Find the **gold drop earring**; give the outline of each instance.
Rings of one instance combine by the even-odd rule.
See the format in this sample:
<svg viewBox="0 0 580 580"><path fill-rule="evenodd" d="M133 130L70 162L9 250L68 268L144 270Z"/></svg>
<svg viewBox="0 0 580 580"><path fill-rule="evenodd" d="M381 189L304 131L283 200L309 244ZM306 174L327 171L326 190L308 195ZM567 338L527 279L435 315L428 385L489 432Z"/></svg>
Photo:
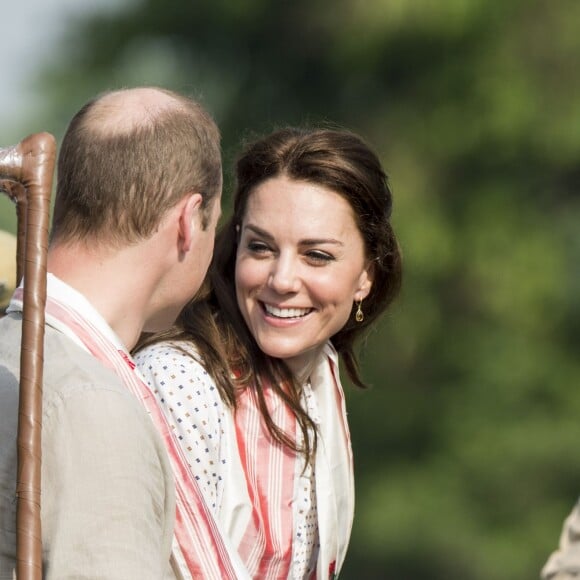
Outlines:
<svg viewBox="0 0 580 580"><path fill-rule="evenodd" d="M355 314L355 318L356 322L361 323L364 319L364 314L362 310L362 300L359 300L357 306L357 310Z"/></svg>

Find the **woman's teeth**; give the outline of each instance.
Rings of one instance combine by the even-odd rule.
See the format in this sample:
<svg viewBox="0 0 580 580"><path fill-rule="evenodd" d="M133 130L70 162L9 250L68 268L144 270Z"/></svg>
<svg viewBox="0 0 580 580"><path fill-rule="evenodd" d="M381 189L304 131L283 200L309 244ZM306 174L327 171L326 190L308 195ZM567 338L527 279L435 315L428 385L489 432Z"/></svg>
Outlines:
<svg viewBox="0 0 580 580"><path fill-rule="evenodd" d="M264 307L267 313L273 316L280 318L296 318L304 316L312 310L309 308L278 308L264 303Z"/></svg>

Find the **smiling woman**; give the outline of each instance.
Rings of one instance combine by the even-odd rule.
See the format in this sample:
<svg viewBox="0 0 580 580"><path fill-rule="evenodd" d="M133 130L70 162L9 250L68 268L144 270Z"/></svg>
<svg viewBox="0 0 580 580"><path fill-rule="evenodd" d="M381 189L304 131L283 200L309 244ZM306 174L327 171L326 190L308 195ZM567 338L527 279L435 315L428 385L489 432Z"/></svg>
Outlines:
<svg viewBox="0 0 580 580"><path fill-rule="evenodd" d="M307 379L324 344L346 324L351 314L353 302L362 302L369 293L372 282L372 266L365 257L364 241L356 223L350 204L337 193L312 183L288 179L284 176L271 178L259 185L249 199L241 230L237 256L235 280L237 299L241 313L259 348L267 355L284 360L299 382Z"/></svg>
<svg viewBox="0 0 580 580"><path fill-rule="evenodd" d="M187 306L173 331L150 338L136 356L137 363L157 396L183 453L183 475L197 491L196 516L210 522L214 535L200 537L192 562L183 551L174 553L176 566L208 572L210 565L235 569L236 578L331 578L337 576L346 556L354 510L352 456L344 399L337 366L341 356L352 382L363 387L354 350L355 339L381 315L398 293L401 276L400 252L390 222L392 198L384 172L376 155L358 136L346 131L286 129L270 135L248 146L238 161L233 215L218 234L210 276L211 284L204 299Z"/></svg>

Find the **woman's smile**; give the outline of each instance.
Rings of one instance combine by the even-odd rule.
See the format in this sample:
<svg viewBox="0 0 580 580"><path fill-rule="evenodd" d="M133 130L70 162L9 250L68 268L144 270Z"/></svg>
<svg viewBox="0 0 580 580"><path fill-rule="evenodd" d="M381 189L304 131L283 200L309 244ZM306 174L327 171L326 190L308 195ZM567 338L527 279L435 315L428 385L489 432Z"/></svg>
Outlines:
<svg viewBox="0 0 580 580"><path fill-rule="evenodd" d="M276 177L263 182L250 195L241 229L236 261L236 292L239 307L248 327L262 351L271 356L285 360L289 366L311 361L326 342L346 324L352 311L353 303L366 297L371 287L371 280L366 263L363 240L357 226L349 203L339 194L329 189L308 182L291 180L286 177Z"/></svg>
<svg viewBox="0 0 580 580"><path fill-rule="evenodd" d="M311 308L283 307L277 307L273 305L263 302L262 304L266 314L272 317L280 319L294 319L303 318L310 313L314 310Z"/></svg>

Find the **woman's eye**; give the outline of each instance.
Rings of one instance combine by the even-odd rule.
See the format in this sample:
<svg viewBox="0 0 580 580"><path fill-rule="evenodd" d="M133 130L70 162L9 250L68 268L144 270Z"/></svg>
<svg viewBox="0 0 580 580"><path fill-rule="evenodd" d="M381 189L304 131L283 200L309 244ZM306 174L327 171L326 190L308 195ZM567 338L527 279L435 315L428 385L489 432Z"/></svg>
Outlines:
<svg viewBox="0 0 580 580"><path fill-rule="evenodd" d="M318 264L324 264L335 260L334 256L322 251L316 250L312 250L306 253L307 258L312 262Z"/></svg>
<svg viewBox="0 0 580 580"><path fill-rule="evenodd" d="M252 240L247 243L247 247L250 252L257 253L264 253L269 251L269 247L265 243L260 241Z"/></svg>

